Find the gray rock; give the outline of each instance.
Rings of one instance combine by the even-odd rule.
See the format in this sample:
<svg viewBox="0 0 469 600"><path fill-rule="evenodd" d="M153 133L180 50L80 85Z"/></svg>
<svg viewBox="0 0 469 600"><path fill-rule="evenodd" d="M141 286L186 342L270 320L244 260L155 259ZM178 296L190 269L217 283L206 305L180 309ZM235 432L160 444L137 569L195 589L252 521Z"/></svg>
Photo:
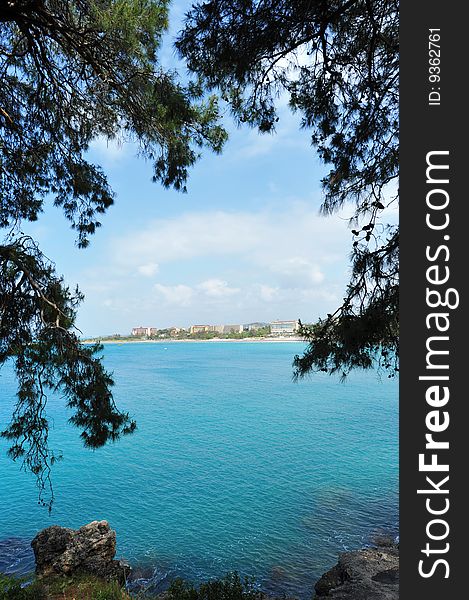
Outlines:
<svg viewBox="0 0 469 600"><path fill-rule="evenodd" d="M315 586L316 594L315 599L330 598L337 600L399 600L399 554L396 545L376 548L369 548L358 551L344 553L340 555L338 563L329 571L322 576Z"/></svg>
<svg viewBox="0 0 469 600"><path fill-rule="evenodd" d="M47 528L38 533L31 543L34 552L36 564L36 574L41 577L57 574L70 576L79 573L88 573L107 580L115 580L124 583L130 568L120 561L114 559L116 548L116 536L115 531L111 529L107 521L94 521L76 530L55 526Z"/></svg>

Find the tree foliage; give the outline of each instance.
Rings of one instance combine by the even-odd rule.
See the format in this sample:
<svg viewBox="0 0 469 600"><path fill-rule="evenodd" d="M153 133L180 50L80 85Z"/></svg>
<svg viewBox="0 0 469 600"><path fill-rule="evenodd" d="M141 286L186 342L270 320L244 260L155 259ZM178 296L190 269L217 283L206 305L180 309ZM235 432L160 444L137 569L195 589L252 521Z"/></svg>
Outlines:
<svg viewBox="0 0 469 600"><path fill-rule="evenodd" d="M84 248L100 224L101 215L111 206L115 197L101 168L89 161L87 151L95 138L135 142L141 156L153 164L153 180L184 192L189 168L195 163L203 146L219 152L227 135L218 123L218 109L215 97L202 96L202 90L194 85L182 86L173 73L164 70L158 63L158 49L167 26L168 0L12 0L0 3L0 226L6 233L0 249L0 364L10 359L14 362L19 384L16 408L10 425L2 435L12 441L10 456L23 459L23 465L38 476L41 502L51 502L46 492L53 455L47 444L46 390L60 390L74 413L69 421L81 429L85 445L95 448L134 430L135 422L116 408L111 394L112 380L98 357L99 347L81 346L75 327L76 308L83 297L78 290L71 291L32 239L20 233L24 221L36 221L49 198L61 209L77 233L77 245Z"/></svg>
<svg viewBox="0 0 469 600"><path fill-rule="evenodd" d="M14 358L18 385L17 402L10 425L1 435L12 442L8 454L14 459L22 458L25 468L37 476L40 504L49 504L54 497L50 477L50 467L58 457L48 448L49 423L46 415L47 390L59 391L66 399L66 404L73 412L69 422L80 428L85 447L96 448L135 430L136 423L116 408L111 394L112 378L105 370L101 361L96 355L102 348L98 345L83 347L73 329L77 306L83 297L78 290L70 291L31 238L22 237L0 247L0 315L0 364L10 357Z"/></svg>
<svg viewBox="0 0 469 600"><path fill-rule="evenodd" d="M87 161L85 154L91 141L99 136L136 141L143 156L154 162L154 178L165 186L183 190L189 167L197 160L197 148L205 144L219 152L225 137L224 131L214 123L217 115L216 101L212 98L205 102L193 103L199 91L194 87L184 88L176 82L174 75L163 70L157 63L157 49L167 23L167 2L150 0L12 0L0 8L0 76L1 168L0 191L2 200L0 226L7 227L21 219L37 220L45 194L52 194L56 205L61 207L77 232L79 246L85 246L99 224L98 217L113 203L113 194L101 169Z"/></svg>
<svg viewBox="0 0 469 600"><path fill-rule="evenodd" d="M398 199L396 181L398 173L398 4L396 0L212 0L195 4L186 17L185 25L177 40L177 48L206 90L217 90L229 105L236 120L258 128L260 132L273 132L278 120L277 99L286 93L291 109L302 114L302 126L312 131L311 141L329 171L322 181L324 195L322 211L328 215L350 202L354 207L351 279L341 306L313 327L302 326L301 332L309 344L303 356L294 359L295 377L301 377L314 370L346 373L354 367L368 368L377 362L392 375L398 368L398 228L383 223L383 210Z"/></svg>

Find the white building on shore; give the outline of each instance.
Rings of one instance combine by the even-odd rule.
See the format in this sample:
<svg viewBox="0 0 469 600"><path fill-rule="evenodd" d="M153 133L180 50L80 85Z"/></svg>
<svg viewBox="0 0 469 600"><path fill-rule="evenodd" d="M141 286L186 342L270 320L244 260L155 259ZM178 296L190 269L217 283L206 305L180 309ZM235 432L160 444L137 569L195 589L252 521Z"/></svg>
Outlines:
<svg viewBox="0 0 469 600"><path fill-rule="evenodd" d="M299 320L277 320L270 323L271 330L271 334L279 336L284 335L292 335L296 333L299 329Z"/></svg>
<svg viewBox="0 0 469 600"><path fill-rule="evenodd" d="M230 333L237 333L243 331L243 326L238 324L233 325L192 325L190 328L190 333L193 334L209 332L213 332L221 334Z"/></svg>
<svg viewBox="0 0 469 600"><path fill-rule="evenodd" d="M150 337L157 334L158 330L157 328L153 327L144 327L142 326L138 327L132 328L131 335L135 337L140 337L145 336Z"/></svg>

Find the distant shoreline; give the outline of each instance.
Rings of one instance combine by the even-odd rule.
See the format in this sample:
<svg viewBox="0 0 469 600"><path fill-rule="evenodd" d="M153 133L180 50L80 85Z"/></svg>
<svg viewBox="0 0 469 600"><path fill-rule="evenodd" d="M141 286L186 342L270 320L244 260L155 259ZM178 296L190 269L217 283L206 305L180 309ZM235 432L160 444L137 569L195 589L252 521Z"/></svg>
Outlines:
<svg viewBox="0 0 469 600"><path fill-rule="evenodd" d="M81 340L81 343L86 344L98 343L103 344L162 344L185 343L210 343L219 342L254 343L277 343L300 342L308 343L305 340L299 337L280 337L276 338L250 338L238 339L224 338L200 339L170 339L148 340L101 340L98 338Z"/></svg>

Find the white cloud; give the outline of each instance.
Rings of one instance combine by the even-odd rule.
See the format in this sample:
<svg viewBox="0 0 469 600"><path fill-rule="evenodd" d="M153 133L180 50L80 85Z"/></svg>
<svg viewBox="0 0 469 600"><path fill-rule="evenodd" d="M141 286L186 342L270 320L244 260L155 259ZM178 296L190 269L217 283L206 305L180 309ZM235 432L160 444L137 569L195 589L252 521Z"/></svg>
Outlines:
<svg viewBox="0 0 469 600"><path fill-rule="evenodd" d="M249 248L256 244L256 235L261 234L262 223L256 216L248 213L230 213L218 211L207 213L187 213L178 218L162 220L156 220L150 223L147 228L118 239L113 245L113 253L121 264L128 266L138 264L155 262L159 264L201 256L220 254L228 254L239 253L245 247Z"/></svg>
<svg viewBox="0 0 469 600"><path fill-rule="evenodd" d="M259 288L259 294L261 299L266 302L271 302L277 298L279 294L279 288L277 287L273 287L266 285L260 285Z"/></svg>
<svg viewBox="0 0 469 600"><path fill-rule="evenodd" d="M299 116L293 113L288 105L289 95L285 93L280 96L277 103L279 121L276 125L274 133L259 133L257 129L252 129L248 132L244 131L237 148L233 155L234 160L251 160L255 158L268 155L276 152L278 147L307 151L310 152L311 140L311 134L306 130L301 129L301 120Z"/></svg>
<svg viewBox="0 0 469 600"><path fill-rule="evenodd" d="M137 272L146 277L151 277L155 275L159 270L159 265L156 263L148 263L138 266L137 270Z"/></svg>
<svg viewBox="0 0 469 600"><path fill-rule="evenodd" d="M325 278L324 274L318 266L306 258L299 256L295 256L279 260L271 265L271 271L279 275L284 284L289 285L303 287L308 287L312 284L319 284L323 282Z"/></svg>
<svg viewBox="0 0 469 600"><path fill-rule="evenodd" d="M130 157L132 144L121 140L117 138L113 139L109 139L103 136L100 136L92 140L89 147L89 151L96 156L100 163L104 164L107 168L115 165L124 159Z"/></svg>
<svg viewBox="0 0 469 600"><path fill-rule="evenodd" d="M241 290L238 288L229 287L227 282L219 279L209 279L199 284L198 288L203 291L205 295L215 298L229 297L238 294Z"/></svg>
<svg viewBox="0 0 469 600"><path fill-rule="evenodd" d="M187 326L196 322L237 323L299 317L307 323L333 310L340 302L348 277L348 256L352 239L346 214L329 217L319 217L316 206L286 198L281 208L273 207L255 212L218 210L188 213L163 219L149 220L145 226L110 240L103 266L95 266L79 278L89 306L102 306L103 299L113 299L107 306L106 319L110 329L124 332L141 323L163 327L171 325ZM158 283L151 279L158 272Z"/></svg>
<svg viewBox="0 0 469 600"><path fill-rule="evenodd" d="M307 272L311 282L320 282L323 265L344 261L344 253L349 254L351 236L346 220L337 216L323 217L309 206L299 203L288 203L283 211L266 211L257 213L216 211L201 213L187 213L177 218L154 220L146 228L115 239L111 248L111 260L117 263L121 269L136 270L142 266L156 264L161 265L203 257L242 257L250 263L280 273L287 270Z"/></svg>
<svg viewBox="0 0 469 600"><path fill-rule="evenodd" d="M159 297L163 299L167 304L185 307L189 306L194 295L194 290L189 286L181 284L173 286L167 286L160 284L155 284L153 287Z"/></svg>

